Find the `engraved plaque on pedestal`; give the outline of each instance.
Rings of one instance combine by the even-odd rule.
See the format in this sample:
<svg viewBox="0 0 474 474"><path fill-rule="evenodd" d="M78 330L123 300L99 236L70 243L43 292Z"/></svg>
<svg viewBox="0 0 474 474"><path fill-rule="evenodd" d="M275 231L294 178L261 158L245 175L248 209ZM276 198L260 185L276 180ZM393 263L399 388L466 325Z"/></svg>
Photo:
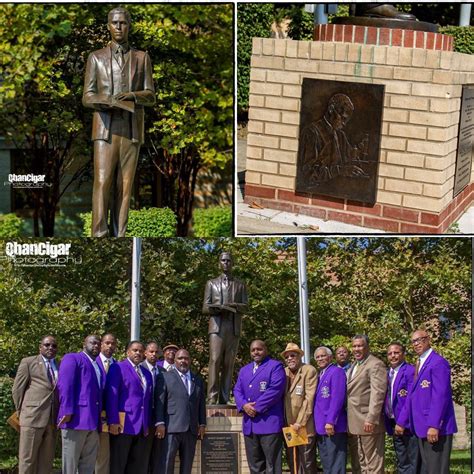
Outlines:
<svg viewBox="0 0 474 474"><path fill-rule="evenodd" d="M296 192L318 194L352 200L373 205L376 201L384 90L384 85L379 85L303 78L296 184Z"/></svg>
<svg viewBox="0 0 474 474"><path fill-rule="evenodd" d="M474 145L474 84L463 86L460 122L459 128L458 141L454 187L454 192L453 197L460 193L470 182Z"/></svg>
<svg viewBox="0 0 474 474"><path fill-rule="evenodd" d="M239 463L239 433L222 432L218 433L214 432L207 432L201 444L201 473L240 474Z"/></svg>

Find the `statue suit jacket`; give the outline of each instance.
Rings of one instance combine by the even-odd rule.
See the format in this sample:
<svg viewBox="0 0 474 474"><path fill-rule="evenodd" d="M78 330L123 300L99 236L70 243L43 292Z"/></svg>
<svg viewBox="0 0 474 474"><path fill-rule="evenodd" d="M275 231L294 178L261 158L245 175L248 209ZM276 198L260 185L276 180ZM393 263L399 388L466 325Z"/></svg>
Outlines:
<svg viewBox="0 0 474 474"><path fill-rule="evenodd" d="M280 362L266 357L259 366L255 373L253 373L254 362L252 362L241 368L234 390L234 394L236 405L239 411L243 413L243 431L244 435L257 434L271 434L280 433L284 423L284 397L286 386L286 376L284 368ZM243 406L249 402L256 402L254 407L257 412L256 416L252 418L247 415L243 410Z"/></svg>
<svg viewBox="0 0 474 474"><path fill-rule="evenodd" d="M181 377L178 369L167 372L163 372L158 375L155 390L155 401L154 405L156 422L166 423L166 432L173 434L187 432L189 429L193 435L198 436L198 427L202 425L206 426L206 411L204 385L202 379L195 374L191 372L191 392L189 396Z"/></svg>
<svg viewBox="0 0 474 474"><path fill-rule="evenodd" d="M349 433L356 435L369 435L363 430L365 421L375 424L374 433L381 433L385 432L385 428L383 418L383 408L387 387L387 375L386 368L383 362L370 353L367 358L358 367L353 378L352 375L356 363L353 363L348 374L347 385L347 403L348 429Z"/></svg>
<svg viewBox="0 0 474 474"><path fill-rule="evenodd" d="M446 359L433 351L424 363L408 394L408 399L399 417L399 426L410 427L411 431L419 438L426 438L429 427L438 428L440 435L449 435L457 432L457 426L455 418L450 375L450 366Z"/></svg>
<svg viewBox="0 0 474 474"><path fill-rule="evenodd" d="M71 420L66 423L62 423L60 427L64 429L87 430L100 430L100 415L102 408L103 389L105 385L105 381L101 371L101 382L99 384L94 367L88 357L84 352L66 354L63 358L60 366L58 383L60 402L58 423L64 415L72 415Z"/></svg>
<svg viewBox="0 0 474 474"><path fill-rule="evenodd" d="M413 383L415 368L411 365L405 362L404 362L399 369L393 385L393 396L392 407L395 423L397 423L401 412L406 403L409 391L410 391ZM387 373L387 392L384 407L384 417L386 430L389 435L393 435L393 421L390 417L389 408L390 384L388 375L389 371ZM411 434L408 430L405 434Z"/></svg>
<svg viewBox="0 0 474 474"><path fill-rule="evenodd" d="M57 417L59 402L58 391L56 387L53 387L47 375L44 361L41 355L37 355L24 358L21 361L14 382L12 393L16 410L19 412L20 422L20 426L36 428L43 428L51 422L55 422ZM57 368L60 365L55 361Z"/></svg>
<svg viewBox="0 0 474 474"><path fill-rule="evenodd" d="M223 305L223 289L222 287L224 275L222 275L214 279L209 280L206 284L203 306L203 314L210 314L208 334L214 334L219 332L221 320L221 313L213 313L209 306L209 305L214 304ZM248 302L247 292L245 284L239 280L231 276L228 283L232 297L232 302L238 304L237 311L234 315L234 336L241 336L242 316L242 312L246 309Z"/></svg>
<svg viewBox="0 0 474 474"><path fill-rule="evenodd" d="M92 52L89 56L87 63L82 101L84 106L95 109L93 116L92 140L109 140L112 115L112 110L101 110L99 103L109 100L114 93L112 75L112 47L108 47ZM148 53L130 48L129 66L128 70L129 76L130 90L135 96L135 111L132 115L132 140L144 144L144 106L154 105L155 95L152 73L152 66Z"/></svg>
<svg viewBox="0 0 474 474"><path fill-rule="evenodd" d="M314 420L316 433L320 435L326 435L325 424L329 423L333 425L336 433L343 433L347 432L347 416L345 404L346 398L346 375L345 370L333 364L327 367L322 377L320 376L316 392L314 408Z"/></svg>
<svg viewBox="0 0 474 474"><path fill-rule="evenodd" d="M287 380L287 390L285 394L285 418L287 425L297 423L306 428L308 434L314 434L314 424L312 414L317 381L317 373L315 368L309 364L303 364L296 373L292 383L289 386L290 380L290 370L285 368Z"/></svg>
<svg viewBox="0 0 474 474"><path fill-rule="evenodd" d="M146 389L144 390L138 374L128 359L111 365L108 372L105 390L105 397L107 420L109 424L119 424L119 412L125 412L125 416L123 434L134 435L142 434L147 434L151 425L153 387L152 374L145 368L141 366L141 371L146 381Z"/></svg>

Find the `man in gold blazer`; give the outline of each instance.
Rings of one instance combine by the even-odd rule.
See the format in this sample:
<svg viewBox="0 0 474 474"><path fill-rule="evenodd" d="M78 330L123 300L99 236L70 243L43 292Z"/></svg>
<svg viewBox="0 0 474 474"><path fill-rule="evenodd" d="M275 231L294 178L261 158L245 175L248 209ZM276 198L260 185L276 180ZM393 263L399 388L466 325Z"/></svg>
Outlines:
<svg viewBox="0 0 474 474"><path fill-rule="evenodd" d="M57 344L55 338L51 336L46 336L41 341L39 348L40 354L22 359L15 378L12 393L16 410L19 414L20 426L19 461L19 474L48 474L52 471L57 433L55 424L57 416L59 401L57 387L58 364L54 361L57 351Z"/></svg>
<svg viewBox="0 0 474 474"><path fill-rule="evenodd" d="M314 427L313 414L314 397L316 392L317 376L316 370L312 365L303 363L302 360L304 353L295 343L288 343L281 355L285 360L286 366L285 370L287 379L287 387L284 400L286 425L298 431L305 426L308 436L309 444L291 448L287 448L287 460L289 464L291 473L297 472L301 474L313 474L317 473L316 457L316 439Z"/></svg>
<svg viewBox="0 0 474 474"><path fill-rule="evenodd" d="M108 235L107 217L110 192L113 188L114 200L111 210L111 220L112 236L125 237L130 200L140 147L144 140L144 106L153 106L155 99L151 62L147 53L133 49L128 44L128 35L131 24L130 14L124 8L116 7L108 13L108 27L112 40L108 46L89 55L84 82L83 105L94 109L92 132L92 139L94 143L94 179L92 205L92 236L100 237Z"/></svg>
<svg viewBox="0 0 474 474"><path fill-rule="evenodd" d="M369 341L367 335L355 335L352 340L352 349L354 361L348 373L347 394L347 405L349 444L353 474L384 474L384 435L385 429L383 417L383 408L387 387L386 367L383 362L369 353Z"/></svg>

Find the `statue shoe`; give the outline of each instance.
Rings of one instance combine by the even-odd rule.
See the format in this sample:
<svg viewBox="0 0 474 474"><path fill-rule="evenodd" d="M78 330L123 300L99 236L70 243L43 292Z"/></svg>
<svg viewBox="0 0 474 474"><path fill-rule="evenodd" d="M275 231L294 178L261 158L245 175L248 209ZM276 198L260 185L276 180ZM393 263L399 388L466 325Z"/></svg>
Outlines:
<svg viewBox="0 0 474 474"><path fill-rule="evenodd" d="M409 21L416 21L416 17L410 13L406 13L398 11L393 5L389 4L382 4L367 10L364 14L364 16L369 17L374 17L391 19Z"/></svg>

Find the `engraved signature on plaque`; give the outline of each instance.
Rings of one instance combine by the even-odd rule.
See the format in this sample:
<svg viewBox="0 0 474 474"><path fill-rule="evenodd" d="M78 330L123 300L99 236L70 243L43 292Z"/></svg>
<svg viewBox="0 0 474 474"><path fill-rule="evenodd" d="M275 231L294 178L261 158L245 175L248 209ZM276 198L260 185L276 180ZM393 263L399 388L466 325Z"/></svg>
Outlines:
<svg viewBox="0 0 474 474"><path fill-rule="evenodd" d="M363 170L362 165L367 162L362 159L368 155L369 134L365 133L365 138L358 144L352 145L344 130L354 111L354 106L351 100L347 95L339 93L332 96L329 100L324 116L303 129L300 138L300 151L304 177L312 184L318 184L318 182L326 182L339 175L361 179L366 179L370 176Z"/></svg>
<svg viewBox="0 0 474 474"><path fill-rule="evenodd" d="M457 155L453 197L460 193L469 183L471 174L472 160L474 145L474 85L463 86L460 122L458 140L458 148Z"/></svg>
<svg viewBox="0 0 474 474"><path fill-rule="evenodd" d="M384 89L383 85L303 78L301 102L300 127L295 192L330 196L374 205L376 200Z"/></svg>

